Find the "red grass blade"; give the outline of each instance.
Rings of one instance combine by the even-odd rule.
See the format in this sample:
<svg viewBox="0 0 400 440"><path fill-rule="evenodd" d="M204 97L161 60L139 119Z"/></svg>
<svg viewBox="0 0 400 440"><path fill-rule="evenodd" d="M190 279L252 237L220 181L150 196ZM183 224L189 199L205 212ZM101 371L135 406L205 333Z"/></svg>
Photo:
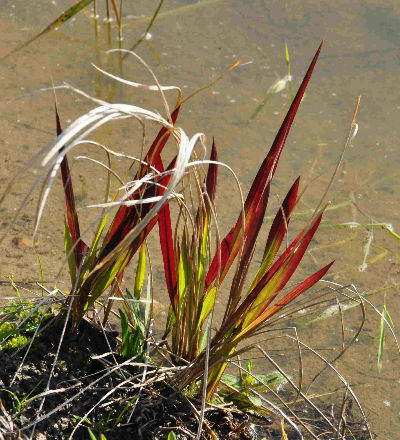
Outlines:
<svg viewBox="0 0 400 440"><path fill-rule="evenodd" d="M77 269L78 269L81 261L82 255L86 246L84 242L81 239L79 221L76 209L75 200L72 181L67 157L65 154L60 166L65 197L67 216L67 221L74 248L75 260ZM55 109L57 133L58 137L62 132L62 130L56 102L55 105Z"/></svg>
<svg viewBox="0 0 400 440"><path fill-rule="evenodd" d="M161 247L163 258L164 269L167 288L169 294L172 307L175 309L178 300L177 289L177 279L175 263L176 262L173 244L173 234L172 230L169 203L167 202L163 208L159 211L158 216L159 234ZM174 166L176 158L175 158L168 168L169 170ZM162 162L156 167L161 171L160 167L162 167Z"/></svg>
<svg viewBox="0 0 400 440"><path fill-rule="evenodd" d="M286 116L277 134L270 150L259 170L251 188L245 204L245 209L250 204L252 204L255 198L267 180L271 179L275 172L279 158L284 146L295 116L297 112L312 74L321 50L323 42L322 42L317 50L294 99Z"/></svg>
<svg viewBox="0 0 400 440"><path fill-rule="evenodd" d="M245 215L246 225L251 224L255 209L253 205L258 203L258 200L275 173L278 161L298 109L320 53L322 45L321 43L311 63L287 114L280 128L271 148L263 162L253 182L245 203ZM240 243L242 223L242 217L240 215L235 225L221 244L221 265L219 265L219 258L218 251L215 255L207 275L206 284L208 286L215 280L220 269L220 279L224 278L240 249ZM246 226L245 237L249 230Z"/></svg>
<svg viewBox="0 0 400 440"><path fill-rule="evenodd" d="M273 277L276 278L275 291L264 304L261 311L265 310L268 306L275 298L279 292L283 289L297 268L304 255L304 254L318 227L322 218L322 214L313 221L310 227L302 231L274 264L271 268L254 288L246 299L242 305L249 299L248 306L254 302L261 291L271 281Z"/></svg>
<svg viewBox="0 0 400 440"><path fill-rule="evenodd" d="M208 169L206 181L206 188L208 196L212 204L214 203L217 185L218 165L210 163ZM218 157L214 137L213 140L210 158L211 161L218 161Z"/></svg>
<svg viewBox="0 0 400 440"><path fill-rule="evenodd" d="M291 218L291 214L296 204L300 177L294 182L294 183L288 193L272 224L267 241L264 253L262 267L264 274L268 268L269 268L277 253L287 232L287 228Z"/></svg>
<svg viewBox="0 0 400 440"><path fill-rule="evenodd" d="M129 232L131 230L135 227L140 218L143 218L154 205L155 204L142 204L140 215L136 206L129 207L123 206L117 211L117 216L122 216L125 212L125 218L118 219L118 228L113 228L111 238L109 238L107 243L100 255L99 260L100 261L117 246ZM163 194L172 177L172 174L168 174L163 177L158 182L161 186L150 185L144 192L143 198L151 197ZM133 255L139 248L156 223L158 216L155 216L136 240L131 244L130 248L133 249ZM161 156L157 155L152 162L154 162L153 166L160 172L164 171ZM172 161L166 171L170 170L175 166L176 156Z"/></svg>
<svg viewBox="0 0 400 440"><path fill-rule="evenodd" d="M172 239L173 235L172 231L169 205L168 203L159 211L158 218L159 232L161 248L163 257L164 269L167 287L172 306L175 308L177 299L176 290L177 280L175 262L175 256Z"/></svg>
<svg viewBox="0 0 400 440"><path fill-rule="evenodd" d="M307 248L320 223L322 214L314 220L310 226L302 231L274 264L255 286L240 305L228 318L220 331L220 335L224 335L232 326L242 321L254 306L257 300L257 307L261 306L258 314L263 312L276 297L278 293L282 290L293 274L302 259ZM259 296L263 289L269 287L270 290L266 296L265 302L261 302L262 300Z"/></svg>
<svg viewBox="0 0 400 440"><path fill-rule="evenodd" d="M246 225L245 243L241 257L239 268L235 274L234 280L233 280L229 297L229 303L226 309L225 317L229 316L231 311L235 309L240 300L240 296L242 289L255 248L257 238L263 222L266 209L268 202L270 190L270 184L268 184L264 192L259 200L251 219L251 224Z"/></svg>
<svg viewBox="0 0 400 440"><path fill-rule="evenodd" d="M235 337L235 344L239 343L242 339L247 337L254 331L256 331L259 326L278 312L301 294L310 288L322 278L330 268L334 262L332 262L314 274L309 277L300 284L297 287L287 294L279 301L268 309L259 314L254 320Z"/></svg>
<svg viewBox="0 0 400 440"><path fill-rule="evenodd" d="M297 297L304 292L309 289L321 279L325 275L332 265L333 265L334 261L333 261L327 265L314 274L309 277L297 286L292 291L287 294L280 300L275 304L268 309L268 318L290 303Z"/></svg>

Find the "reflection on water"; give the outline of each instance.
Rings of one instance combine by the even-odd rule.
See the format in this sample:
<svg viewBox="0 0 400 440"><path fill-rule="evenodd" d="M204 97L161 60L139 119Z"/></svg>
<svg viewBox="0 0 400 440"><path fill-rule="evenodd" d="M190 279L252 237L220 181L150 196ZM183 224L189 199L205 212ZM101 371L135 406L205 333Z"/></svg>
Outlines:
<svg viewBox="0 0 400 440"><path fill-rule="evenodd" d="M324 218L324 223L309 253L307 270L337 259L328 279L344 285L355 284L381 310L384 300L395 322L400 310L398 291L400 245L382 224L390 224L396 232L400 231L400 211L397 130L400 108L398 79L400 31L400 4L396 1L373 0L360 3L350 1L326 2L292 0L281 2L218 0L202 2L171 0L164 7L151 31L152 39L143 41L136 51L148 62L164 85L178 84L187 94L208 83L240 58L244 64L186 104L181 121L189 132L203 130L209 138L215 136L221 159L233 166L246 190L284 115L293 92L289 89L273 95L263 103L270 87L287 73L284 45L286 40L291 54L292 90L296 88L321 37L327 38L324 48L279 166L271 200L270 216L274 213L283 195L297 176L302 174L307 190L298 208L293 227L301 228L320 198L335 166L346 135L357 95L363 95L358 119L359 132L340 169L329 195L331 203ZM105 50L118 46L117 29L100 21L96 35L89 7L72 21L1 63L0 148L3 159L0 175L1 187L21 164L48 142L54 132L53 93L36 91L65 81L100 99L127 101L163 111L158 93L145 93L118 85L91 67L91 61L101 68L137 82L153 83L147 71L130 57L122 61L116 54L105 54ZM354 386L379 438L395 439L399 428L400 396L398 370L399 360L393 342L388 338L384 353L383 370L379 374L376 363L380 317L368 310L366 329L337 367ZM62 2L39 0L29 9L22 0L1 0L0 19L3 37L0 43L0 56L42 29L61 12ZM62 262L62 220L63 204L59 187L54 194L41 230L41 253L47 279L54 279ZM123 21L123 47L131 47L141 36L159 1L124 2ZM22 250L11 243L11 236L0 264L1 275L16 272L16 279L27 280L40 273L34 249ZM301 338L316 347L327 348L339 345L340 319L336 316L306 326L307 319L298 322ZM103 197L105 185L97 169L77 162L74 172L85 177L80 187L83 204ZM131 154L139 154L140 136L136 128L117 131L112 127L97 134L102 141ZM224 208L238 205L236 194L231 194L232 180L226 175L220 179L218 205L222 230L231 224L237 213ZM64 126L93 105L83 98L62 90L56 90ZM355 308L345 312L344 328L350 340L360 319L360 310ZM14 188L13 196L21 198L35 177L32 172ZM29 236L32 223L21 221L15 227L15 236ZM9 222L14 211L14 201L10 199L1 213L3 224ZM57 285L68 285L65 272L65 279L57 279ZM162 268L155 267L156 276L162 276ZM323 382L313 392L322 393ZM335 354L328 351L327 357L334 360ZM176 96L168 96L172 106Z"/></svg>

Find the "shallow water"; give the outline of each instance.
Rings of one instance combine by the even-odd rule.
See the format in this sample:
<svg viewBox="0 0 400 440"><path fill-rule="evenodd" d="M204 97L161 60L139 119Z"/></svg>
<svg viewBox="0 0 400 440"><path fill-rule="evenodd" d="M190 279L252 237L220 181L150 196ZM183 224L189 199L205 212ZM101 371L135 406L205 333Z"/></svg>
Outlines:
<svg viewBox="0 0 400 440"><path fill-rule="evenodd" d="M398 85L400 30L400 4L396 1L333 2L301 1L272 2L216 0L197 2L168 0L151 31L152 37L136 50L151 66L163 85L180 85L186 95L209 82L241 58L244 64L187 103L180 122L190 135L201 130L210 139L215 136L220 159L233 167L246 191L287 110L289 101L322 37L326 38L323 50L280 162L267 215L273 215L287 190L299 174L308 188L292 223L294 230L302 227L323 194L340 154L358 96L363 95L358 116L359 131L340 168L329 194L331 206L324 217L324 223L310 249L303 275L335 259L335 264L326 278L344 285L354 284L359 292L373 294L369 297L380 310L385 300L394 322L400 312L399 289L399 243L384 229L377 227L336 227L338 223L391 223L395 231L400 232L398 121L400 114L400 90ZM73 20L0 63L0 149L3 160L0 170L1 189L21 165L54 136L53 94L38 90L67 82L96 97L113 101L121 100L163 111L159 96L120 86L96 72L90 62L119 74L118 56L105 54L105 49L118 47L116 28L100 22L96 37L89 6ZM379 325L379 317L369 308L364 332L337 366L355 389L379 439L396 439L400 428L399 356L391 339L387 339L382 373L376 367ZM22 0L0 1L0 57L42 29L72 2L36 0L30 10ZM36 253L29 242L36 207L34 199L5 242L0 263L2 281L12 271L17 281L29 282L41 278ZM69 289L66 270L54 281L63 262L62 227L63 203L59 185L54 191L40 229L38 251L41 257L48 286ZM337 316L306 326L307 319L297 322L302 341L322 349L340 345L340 320ZM141 35L148 23L142 17L152 16L158 1L124 2L124 47L130 47ZM78 200L82 206L102 197L105 184L98 169L79 163L74 168ZM239 208L237 193L232 193L233 179L226 173L221 173L217 203L221 230L227 231ZM93 106L90 102L60 89L57 94L63 126ZM111 129L102 131L97 139L137 155L137 146L138 132L125 124L122 134ZM0 213L4 229L35 178L30 170L17 184ZM285 40L289 47L293 80L291 87L266 99L269 86L287 74L284 47ZM122 67L123 77L139 82L151 83L151 78L137 62L127 58ZM362 314L355 308L344 314L347 341L351 339ZM340 384L326 373L312 391L316 394L335 389ZM163 278L162 267L155 264L156 278ZM315 367L315 359L304 357L310 368ZM326 356L332 360L337 352L325 350ZM159 292L156 299L165 303L165 297ZM0 286L5 294L10 294L8 287ZM264 100L266 104L252 117ZM373 238L367 253L366 245Z"/></svg>

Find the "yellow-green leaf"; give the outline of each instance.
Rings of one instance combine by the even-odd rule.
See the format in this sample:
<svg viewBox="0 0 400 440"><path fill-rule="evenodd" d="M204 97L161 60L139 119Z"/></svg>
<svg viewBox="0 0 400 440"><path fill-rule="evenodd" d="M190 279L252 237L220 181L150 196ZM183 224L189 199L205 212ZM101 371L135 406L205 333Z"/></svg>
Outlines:
<svg viewBox="0 0 400 440"><path fill-rule="evenodd" d="M91 272L95 257L99 242L100 239L103 231L105 227L109 214L105 214L101 222L98 230L91 247L88 258L88 265L87 269Z"/></svg>
<svg viewBox="0 0 400 440"><path fill-rule="evenodd" d="M204 268L206 260L207 254L208 229L208 216L206 212L204 212L204 224L203 233L201 241L200 251L199 258L199 264L197 278L198 283L202 280L204 273Z"/></svg>
<svg viewBox="0 0 400 440"><path fill-rule="evenodd" d="M196 332L197 332L207 317L213 309L215 302L217 288L214 285L207 293L204 299L202 306L201 311L196 327Z"/></svg>
<svg viewBox="0 0 400 440"><path fill-rule="evenodd" d="M14 49L1 59L2 60L6 58L10 55L17 52L36 40L40 37L57 28L79 12L84 8L90 4L94 0L80 0L64 12L44 29L29 40L20 45Z"/></svg>
<svg viewBox="0 0 400 440"><path fill-rule="evenodd" d="M175 434L174 431L170 431L168 436L167 440L175 440L177 439Z"/></svg>
<svg viewBox="0 0 400 440"><path fill-rule="evenodd" d="M121 256L96 280L89 299L85 307L85 311L91 305L92 305L97 298L110 286L112 282L117 276L120 272L125 266L127 261L129 261L130 253L129 248L127 251L123 252Z"/></svg>
<svg viewBox="0 0 400 440"><path fill-rule="evenodd" d="M146 247L145 243L143 243L140 250L138 263L137 267L136 274L134 289L134 295L136 299L140 299L142 289L145 275L146 265Z"/></svg>
<svg viewBox="0 0 400 440"><path fill-rule="evenodd" d="M286 61L288 68L288 76L290 76L290 60L288 48L286 41L285 44L285 53Z"/></svg>
<svg viewBox="0 0 400 440"><path fill-rule="evenodd" d="M186 242L185 235L182 241L182 246L180 252L178 270L178 285L179 301L179 305L181 305L187 286L189 282L189 275L188 252Z"/></svg>
<svg viewBox="0 0 400 440"><path fill-rule="evenodd" d="M379 338L378 355L377 354L378 360L378 368L380 372L382 368L382 361L385 337L386 323L387 321L393 327L394 325L391 317L387 309L385 303L382 310L382 314L380 324L380 334Z"/></svg>

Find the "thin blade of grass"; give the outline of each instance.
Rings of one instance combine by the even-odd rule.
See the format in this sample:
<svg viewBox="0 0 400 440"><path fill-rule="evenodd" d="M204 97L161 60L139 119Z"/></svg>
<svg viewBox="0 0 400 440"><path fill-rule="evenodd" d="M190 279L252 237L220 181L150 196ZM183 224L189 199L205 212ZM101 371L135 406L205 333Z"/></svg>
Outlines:
<svg viewBox="0 0 400 440"><path fill-rule="evenodd" d="M171 221L169 204L167 203L160 211L158 216L159 234L162 253L163 257L164 269L167 287L171 302L174 308L176 304L176 288L177 280L175 262L175 254L173 246Z"/></svg>
<svg viewBox="0 0 400 440"><path fill-rule="evenodd" d="M218 169L218 165L215 163L210 163L208 169L206 181L206 188L208 196L211 202L214 203L216 192L217 185ZM210 161L217 162L218 160L218 156L214 138L213 139L212 148L211 150Z"/></svg>
<svg viewBox="0 0 400 440"><path fill-rule="evenodd" d="M182 243L180 249L179 255L178 274L178 294L179 306L181 306L187 288L189 283L190 273L190 269L188 249L186 241L186 234L183 235Z"/></svg>
<svg viewBox="0 0 400 440"><path fill-rule="evenodd" d="M322 214L314 220L309 227L303 230L296 238L253 289L239 306L226 320L219 333L220 335L224 335L241 322L243 328L247 326L256 317L267 308L270 303L275 299L280 290L282 290L296 269L302 258L312 238L318 227L321 220Z"/></svg>
<svg viewBox="0 0 400 440"><path fill-rule="evenodd" d="M142 36L129 50L129 51L133 51L145 40L147 35L150 31L159 13L164 2L164 0L161 0L158 5L152 17L151 18L149 23L145 31ZM125 54L123 58L124 59L129 54Z"/></svg>
<svg viewBox="0 0 400 440"><path fill-rule="evenodd" d="M388 321L393 328L395 326L394 325L391 317L387 309L386 305L385 303L382 310L382 314L380 322L380 329L379 342L377 358L378 370L381 371L382 369L382 360L383 354L384 344L386 329L386 325L387 325L385 321Z"/></svg>
<svg viewBox="0 0 400 440"><path fill-rule="evenodd" d="M244 205L245 220L247 225L251 223L252 212L254 212L254 205L258 203L258 199L265 190L266 185L271 181L276 169L280 156L296 114L313 71L321 50L323 42L322 41L309 67L289 110L267 155L262 164L254 180ZM214 257L207 276L206 285L209 286L216 278L220 271L220 279L224 278L240 249L240 242L242 234L242 213L237 220L236 224L222 242L220 251L221 259L219 259L218 250Z"/></svg>
<svg viewBox="0 0 400 440"><path fill-rule="evenodd" d="M272 224L266 244L262 263L250 289L259 281L269 268L277 254L284 238L287 232L287 228L290 221L291 214L296 203L300 178L298 178L289 191Z"/></svg>
<svg viewBox="0 0 400 440"><path fill-rule="evenodd" d="M299 234L293 245L289 246L290 251L284 253L260 281L255 287L248 297L255 300L250 302L254 305L255 301L261 305L246 316L246 323L250 322L250 317L256 316L261 312L265 310L287 283L297 268L303 257L306 250L319 226L322 217L322 213L312 223L309 228Z"/></svg>
<svg viewBox="0 0 400 440"><path fill-rule="evenodd" d="M66 206L68 227L72 242L72 246L74 250L76 270L78 269L86 245L81 239L79 220L76 208L75 199L71 175L68 160L65 154L60 166L64 191ZM57 136L61 136L62 129L58 111L56 101L55 104L56 126ZM62 151L63 147L59 150Z"/></svg>
<svg viewBox="0 0 400 440"><path fill-rule="evenodd" d="M239 333L239 334L234 337L237 342L242 339L251 332L255 331L261 324L274 315L291 302L301 294L312 287L315 284L325 275L334 262L331 262L323 268L314 274L309 277L300 284L297 287L287 294L279 301L268 309L262 312Z"/></svg>
<svg viewBox="0 0 400 440"><path fill-rule="evenodd" d="M67 256L69 271L70 276L71 280L71 285L73 286L75 285L77 268L76 267L76 260L75 258L73 242L68 224L66 220L64 220L64 244L65 252Z"/></svg>
<svg viewBox="0 0 400 440"><path fill-rule="evenodd" d="M80 0L64 12L44 29L33 37L27 41L18 46L10 52L4 56L1 60L8 58L9 56L18 52L42 36L53 30L54 30L63 24L78 13L92 2L94 0Z"/></svg>
<svg viewBox="0 0 400 440"><path fill-rule="evenodd" d="M111 0L112 5L114 10L115 15L118 25L119 29L121 29L121 18L119 10L117 5L116 0Z"/></svg>
<svg viewBox="0 0 400 440"><path fill-rule="evenodd" d="M140 251L139 258L135 280L134 291L134 295L137 300L141 299L140 298L143 285L146 267L146 247L144 242L141 247Z"/></svg>
<svg viewBox="0 0 400 440"><path fill-rule="evenodd" d="M205 320L209 315L213 309L214 307L216 295L217 290L216 287L212 287L207 293L204 298L203 303L200 310L200 314L197 320L197 322L195 332L197 333L200 328Z"/></svg>
<svg viewBox="0 0 400 440"><path fill-rule="evenodd" d="M236 307L240 301L242 289L246 278L249 267L255 248L258 235L262 225L269 197L270 189L270 183L265 187L265 191L258 200L258 204L254 206L254 214L251 215L251 221L246 224L244 244L239 266L235 274L232 284L224 319L226 319Z"/></svg>

